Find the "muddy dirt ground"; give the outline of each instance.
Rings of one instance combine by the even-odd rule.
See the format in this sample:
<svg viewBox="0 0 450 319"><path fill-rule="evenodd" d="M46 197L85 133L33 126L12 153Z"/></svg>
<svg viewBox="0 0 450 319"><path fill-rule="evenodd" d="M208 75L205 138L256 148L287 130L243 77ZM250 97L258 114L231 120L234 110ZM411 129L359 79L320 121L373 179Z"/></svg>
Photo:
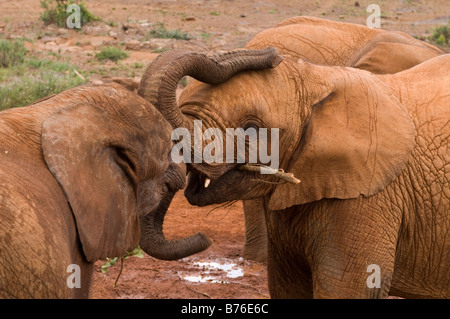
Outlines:
<svg viewBox="0 0 450 319"><path fill-rule="evenodd" d="M91 294L91 298L244 298L269 298L265 265L243 259L241 253L244 240L244 227L242 203L236 203L231 209L207 207L203 208L193 207L187 203L182 192L179 192L172 203L167 215L164 227L167 238L173 239L183 236L192 235L200 231L208 235L213 241L212 247L201 253L178 261L161 261L146 255L141 259L134 257L125 260L123 270L116 288L112 287L119 271L119 263L110 269L106 275L99 272L103 261L97 262Z"/></svg>
<svg viewBox="0 0 450 319"><path fill-rule="evenodd" d="M102 20L85 25L78 31L61 28L51 25L46 26L38 19L43 10L38 0L0 0L0 36L12 39L25 37L29 54L37 57L68 60L78 68L79 72L91 82L104 81L111 76L124 76L139 79L148 63L163 51L175 48L185 48L206 52L213 52L243 47L251 37L260 31L270 27L287 18L300 15L308 15L329 19L364 24L369 14L365 10L370 3L380 4L382 16L381 25L383 29L403 31L422 39L429 37L434 27L446 23L450 18L450 2L446 0L427 1L423 0L363 1L326 0L306 1L279 0L275 1L196 0L132 0L128 1L110 0L99 1L85 0L86 7ZM120 268L118 263L105 274L100 271L103 261L97 261L90 298L269 298L265 265L243 259L241 255L244 241L244 223L242 203L236 203L231 208L191 207L180 192L176 197L168 213L165 225L166 238L175 238L202 231L214 240L212 246L205 252L177 261L160 261L146 255L141 259L133 257L125 261L123 271L116 287L112 287ZM127 51L130 57L119 62L100 62L94 56L106 45L118 46ZM190 40L152 39L147 35L160 22L168 30L177 30L188 34Z"/></svg>

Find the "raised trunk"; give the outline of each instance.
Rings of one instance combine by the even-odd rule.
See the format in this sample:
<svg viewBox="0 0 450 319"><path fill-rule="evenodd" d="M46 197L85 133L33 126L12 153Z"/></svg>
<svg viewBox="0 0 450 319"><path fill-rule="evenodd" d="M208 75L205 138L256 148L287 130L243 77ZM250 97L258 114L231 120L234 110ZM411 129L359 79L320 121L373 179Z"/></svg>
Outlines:
<svg viewBox="0 0 450 319"><path fill-rule="evenodd" d="M141 237L140 244L141 248L149 255L162 260L174 260L186 257L202 251L206 249L210 246L211 242L204 234L198 233L193 236L176 240L167 240L163 233L163 224L166 213L175 193L172 192L162 200L160 204L156 210L140 218Z"/></svg>
<svg viewBox="0 0 450 319"><path fill-rule="evenodd" d="M200 81L211 84L218 84L225 81L238 72L250 70L258 70L272 68L278 65L282 60L275 48L271 47L261 50L238 50L210 56L185 50L174 50L163 53L147 68L142 78L138 92L143 97L155 106L173 126L175 128L181 127L192 128L192 123L181 112L177 104L176 95L176 91L179 81L185 76L190 76Z"/></svg>

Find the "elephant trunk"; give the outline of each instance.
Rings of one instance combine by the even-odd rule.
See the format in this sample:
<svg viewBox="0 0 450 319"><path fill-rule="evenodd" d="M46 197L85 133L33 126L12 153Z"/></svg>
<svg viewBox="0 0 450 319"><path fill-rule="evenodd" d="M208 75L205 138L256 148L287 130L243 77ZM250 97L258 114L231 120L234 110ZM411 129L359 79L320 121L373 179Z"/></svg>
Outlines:
<svg viewBox="0 0 450 319"><path fill-rule="evenodd" d="M153 257L164 260L174 260L186 257L202 251L208 248L212 242L202 233L198 233L193 236L184 238L177 240L167 240L163 233L163 224L166 213L175 193L176 192L172 192L162 200L157 209L150 213L140 218L141 237L140 244L141 248L148 254Z"/></svg>
<svg viewBox="0 0 450 319"><path fill-rule="evenodd" d="M238 72L249 70L258 70L272 68L278 65L283 60L278 54L277 49L271 47L261 50L237 50L225 53L209 56L202 54L184 50L174 50L163 53L152 63L148 67L145 72L140 83L138 93L157 108L170 123L174 128L183 127L192 128L192 123L181 112L177 104L176 95L176 91L179 81L185 76L190 76L200 81L211 84L218 84L225 81Z"/></svg>

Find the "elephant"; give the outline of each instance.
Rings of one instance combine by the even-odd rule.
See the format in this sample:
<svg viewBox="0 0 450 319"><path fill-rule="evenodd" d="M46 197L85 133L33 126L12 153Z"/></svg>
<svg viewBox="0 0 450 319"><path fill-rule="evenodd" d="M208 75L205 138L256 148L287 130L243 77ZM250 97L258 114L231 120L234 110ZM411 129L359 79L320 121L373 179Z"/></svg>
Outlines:
<svg viewBox="0 0 450 319"><path fill-rule="evenodd" d="M263 31L254 36L245 47L249 49L263 49L269 46L276 47L280 54L302 59L317 64L348 66L365 70L378 74L391 74L405 70L431 58L446 53L440 49L401 32L391 32L379 29L375 29L360 25L303 16L288 19L269 29ZM245 243L243 249L243 256L248 259L267 263L267 242L262 199L248 200L243 202L245 221Z"/></svg>
<svg viewBox="0 0 450 319"><path fill-rule="evenodd" d="M281 183L277 173L270 175L247 170L250 165L269 164L260 157L255 164L249 160L250 140L247 135L245 163L239 162L236 153L233 162L225 156L226 140L213 150L224 157L213 161L198 160L199 152L207 150L211 143L204 138L200 150L193 142L189 151L182 149L189 173L185 194L191 205L204 206L238 200L263 199L268 241L268 284L271 298L385 298L389 295L407 298L450 298L450 179L448 142L450 137L450 94L450 54L440 55L399 73L379 75L352 67L318 65L299 59L279 56L277 49L271 47L260 50L241 49L211 56L183 50L166 51L147 67L139 87L139 94L155 106L172 125L192 134L196 133L196 121L201 120L203 133L210 128L223 134L228 128L265 129L268 135L266 142L278 150L278 167L300 179L300 183ZM187 74L197 79L185 88L178 101L175 92L178 81ZM265 65L266 69L254 70L254 64Z"/></svg>
<svg viewBox="0 0 450 319"><path fill-rule="evenodd" d="M265 30L257 34L247 43L246 48L251 49L261 49L269 46L276 47L283 54L288 54L312 63L326 65L349 66L369 71L378 74L387 74L396 73L410 68L426 60L445 53L446 52L432 45L414 38L405 33L398 31L387 31L356 24L304 16L300 16L284 20L274 27Z"/></svg>
<svg viewBox="0 0 450 319"><path fill-rule="evenodd" d="M181 258L206 249L211 241L202 234L171 241L165 239L161 229L164 216L175 192L186 185L186 168L184 164L172 163L170 155L172 127L153 106L142 98L117 83L103 85L83 85L43 99L30 106L0 111L0 155L1 159L0 178L0 298L88 298L94 262L109 257L121 256L140 245L146 252L155 257L168 260Z"/></svg>

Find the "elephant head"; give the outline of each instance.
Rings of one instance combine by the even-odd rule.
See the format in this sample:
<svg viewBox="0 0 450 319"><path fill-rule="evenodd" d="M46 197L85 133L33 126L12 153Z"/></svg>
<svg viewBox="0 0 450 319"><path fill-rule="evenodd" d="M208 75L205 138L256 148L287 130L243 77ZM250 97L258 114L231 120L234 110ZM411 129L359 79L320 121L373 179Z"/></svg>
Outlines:
<svg viewBox="0 0 450 319"><path fill-rule="evenodd" d="M185 193L191 204L205 205L239 199L250 199L268 195L269 209L276 210L325 198L354 198L361 195L368 196L377 193L393 180L405 166L414 144L414 127L408 113L391 91L382 81L366 71L314 65L300 60L278 57L276 49L269 48L262 50L241 50L210 57L194 53L175 51L165 53L149 66L140 84L139 93L157 107L174 127L184 126L192 130L193 120L200 119L206 128L217 128L225 134L225 128L278 128L279 140L273 141L279 148L279 166L302 180L298 185L280 184L274 176L243 171L240 163L205 163L193 163L188 166L190 177ZM182 94L178 105L175 96L175 87L183 75L189 75L199 80L189 84ZM260 183L261 178L270 183Z"/></svg>
<svg viewBox="0 0 450 319"><path fill-rule="evenodd" d="M37 109L50 108L51 113L43 120L41 142L44 161L61 186L72 211L76 224L84 255L89 262L114 256L120 256L136 247L139 242L141 246L148 254L161 259L177 259L204 250L211 242L202 234L174 241L166 240L162 232L162 223L169 204L175 192L185 186L185 165L172 163L170 156L171 142L171 126L153 106L138 96L116 84L102 86L84 86L67 91L32 106ZM56 110L54 105L65 105Z"/></svg>

